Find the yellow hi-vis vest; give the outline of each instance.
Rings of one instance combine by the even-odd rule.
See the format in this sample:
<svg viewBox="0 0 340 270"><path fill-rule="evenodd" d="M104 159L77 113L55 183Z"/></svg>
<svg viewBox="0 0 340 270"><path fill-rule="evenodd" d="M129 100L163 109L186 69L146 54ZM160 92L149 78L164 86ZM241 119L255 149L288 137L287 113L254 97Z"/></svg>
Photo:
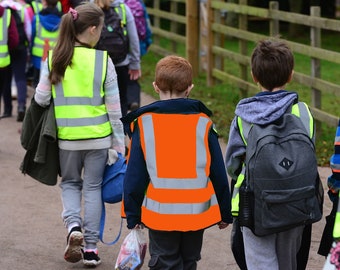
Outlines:
<svg viewBox="0 0 340 270"><path fill-rule="evenodd" d="M43 7L42 3L34 0L34 1L31 2L32 7L34 12L34 14L38 15L38 14L43 8Z"/></svg>
<svg viewBox="0 0 340 270"><path fill-rule="evenodd" d="M178 114L168 114L146 113L137 119L140 130L141 145L146 161L146 165L150 178L150 182L143 201L142 208L141 221L148 227L155 230L172 231L193 231L202 229L217 223L221 220L220 211L215 193L209 176L211 160L208 143L209 131L212 127L212 123L208 116L202 113L182 115Z"/></svg>
<svg viewBox="0 0 340 270"><path fill-rule="evenodd" d="M111 125L108 116L104 99L104 91L103 87L106 77L108 56L106 51L102 51L81 47L75 47L71 65L67 66L62 82L52 86L52 94L54 102L55 115L57 124L58 138L64 140L78 140L102 138L109 136L112 132ZM49 55L49 67L51 70L52 54Z"/></svg>
<svg viewBox="0 0 340 270"><path fill-rule="evenodd" d="M36 15L36 27L35 25L36 30L36 34L33 41L32 51L32 55L37 57L41 57L43 56L45 40L48 40L50 50L51 49L53 49L58 36L59 30L57 29L53 32L48 31L44 28L40 22L39 15Z"/></svg>
<svg viewBox="0 0 340 270"><path fill-rule="evenodd" d="M10 65L10 58L8 44L8 30L10 23L11 18L10 11L9 9L4 9L4 11L3 15L0 19L0 67L5 67Z"/></svg>
<svg viewBox="0 0 340 270"><path fill-rule="evenodd" d="M303 124L308 132L310 138L314 138L314 121L312 116L306 104L302 102L298 102L292 106L291 113L295 115L301 119ZM239 211L239 190L245 178L245 164L243 164L241 171L234 186L232 197L231 205L232 215L237 218ZM240 134L245 145L247 146L247 142L248 136L251 126L243 121L241 117L237 117L237 123L239 128Z"/></svg>

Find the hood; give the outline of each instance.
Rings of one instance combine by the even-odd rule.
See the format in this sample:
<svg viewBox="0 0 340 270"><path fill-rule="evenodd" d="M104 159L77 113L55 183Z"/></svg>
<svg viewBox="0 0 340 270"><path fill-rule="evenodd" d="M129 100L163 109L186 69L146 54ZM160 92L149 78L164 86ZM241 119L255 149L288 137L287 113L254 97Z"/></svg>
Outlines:
<svg viewBox="0 0 340 270"><path fill-rule="evenodd" d="M56 8L50 8L48 7L44 9L39 13L39 19L43 27L47 30L51 32L53 32L57 31L61 20L62 13Z"/></svg>
<svg viewBox="0 0 340 270"><path fill-rule="evenodd" d="M61 17L58 16L54 14L43 15L39 14L39 18L42 25L45 29L51 32L53 32L57 31L60 23Z"/></svg>
<svg viewBox="0 0 340 270"><path fill-rule="evenodd" d="M250 123L254 123L256 124L263 125L267 124L276 120L280 117L287 111L290 106L298 101L298 97L297 93L293 92L289 92L284 90L272 92L262 92L252 97L243 99L238 103L236 107L235 114Z"/></svg>

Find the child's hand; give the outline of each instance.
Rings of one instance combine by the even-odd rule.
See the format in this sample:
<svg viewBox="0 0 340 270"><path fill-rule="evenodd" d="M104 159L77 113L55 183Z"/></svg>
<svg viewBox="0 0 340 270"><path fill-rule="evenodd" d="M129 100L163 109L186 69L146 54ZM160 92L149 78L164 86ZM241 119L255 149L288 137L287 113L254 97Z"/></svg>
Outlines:
<svg viewBox="0 0 340 270"><path fill-rule="evenodd" d="M217 224L219 228L219 229L223 229L227 228L229 224L222 221Z"/></svg>
<svg viewBox="0 0 340 270"><path fill-rule="evenodd" d="M142 224L136 224L134 228L135 229L144 229L145 228L144 224L140 223Z"/></svg>
<svg viewBox="0 0 340 270"><path fill-rule="evenodd" d="M141 78L141 70L129 70L130 80L137 80L140 76Z"/></svg>

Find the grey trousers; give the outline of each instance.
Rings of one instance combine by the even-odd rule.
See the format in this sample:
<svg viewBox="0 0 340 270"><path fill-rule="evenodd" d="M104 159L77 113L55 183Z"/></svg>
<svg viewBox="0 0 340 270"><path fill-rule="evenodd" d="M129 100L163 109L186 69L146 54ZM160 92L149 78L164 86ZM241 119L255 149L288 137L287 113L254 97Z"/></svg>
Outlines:
<svg viewBox="0 0 340 270"><path fill-rule="evenodd" d="M108 149L92 150L86 150L70 151L60 149L59 153L62 178L60 186L62 191L62 200L63 206L62 217L66 228L68 225L75 222L82 226L84 233L85 248L95 248L99 238L100 219L102 210L101 187L102 179L108 155ZM84 207L82 212L82 198ZM80 215L84 213L84 218Z"/></svg>
<svg viewBox="0 0 340 270"><path fill-rule="evenodd" d="M272 270L297 270L297 254L301 245L301 242L304 226L300 226L283 232L260 237L254 235L250 229L246 227L242 227L243 236L245 253L247 268L249 270L269 269Z"/></svg>

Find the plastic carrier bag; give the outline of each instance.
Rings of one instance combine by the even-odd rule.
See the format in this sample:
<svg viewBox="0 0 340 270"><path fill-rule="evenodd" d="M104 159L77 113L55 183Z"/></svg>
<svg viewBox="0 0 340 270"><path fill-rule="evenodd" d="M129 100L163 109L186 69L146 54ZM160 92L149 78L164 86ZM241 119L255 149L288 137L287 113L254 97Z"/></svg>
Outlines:
<svg viewBox="0 0 340 270"><path fill-rule="evenodd" d="M115 270L136 270L141 269L143 264L147 248L147 243L144 236L142 229L136 229L132 229L130 233L126 236L121 246L115 266Z"/></svg>

